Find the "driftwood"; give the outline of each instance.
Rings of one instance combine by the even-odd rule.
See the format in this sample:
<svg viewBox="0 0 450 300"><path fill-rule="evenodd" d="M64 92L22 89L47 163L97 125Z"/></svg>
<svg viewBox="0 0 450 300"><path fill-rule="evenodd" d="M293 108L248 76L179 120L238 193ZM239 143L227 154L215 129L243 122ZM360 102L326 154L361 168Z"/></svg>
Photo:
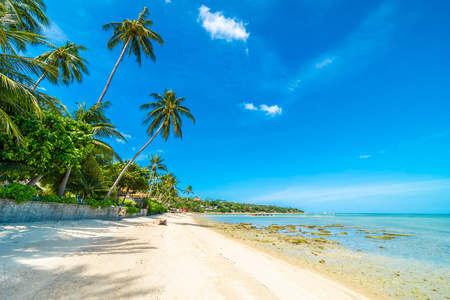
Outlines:
<svg viewBox="0 0 450 300"><path fill-rule="evenodd" d="M159 225L166 225L167 227L167 221L165 218L164 220L160 220L159 223Z"/></svg>

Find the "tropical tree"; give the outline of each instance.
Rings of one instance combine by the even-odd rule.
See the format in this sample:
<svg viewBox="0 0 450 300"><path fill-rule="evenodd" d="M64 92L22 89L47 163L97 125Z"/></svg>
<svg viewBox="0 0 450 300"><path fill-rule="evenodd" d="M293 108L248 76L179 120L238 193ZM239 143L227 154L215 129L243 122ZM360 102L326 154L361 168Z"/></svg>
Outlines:
<svg viewBox="0 0 450 300"><path fill-rule="evenodd" d="M18 31L23 31L38 34L42 33L43 26L48 26L50 22L49 18L45 14L46 7L42 0L0 0L0 12L1 16L8 20L14 21L14 28Z"/></svg>
<svg viewBox="0 0 450 300"><path fill-rule="evenodd" d="M110 145L100 139L109 138L114 138L126 141L125 137L123 136L105 115L105 110L111 106L111 102L97 103L95 104L88 109L86 109L86 104L84 103L76 103L76 108L71 115L74 120L90 125L92 137L92 142L94 145L93 151L104 153L111 154L120 160L120 158ZM60 198L63 196L67 182L68 182L72 167L68 165L57 194ZM95 164L96 162L91 160L90 163ZM94 158L91 154L90 158Z"/></svg>
<svg viewBox="0 0 450 300"><path fill-rule="evenodd" d="M118 66L122 60L127 48L129 51L128 56L135 55L137 63L141 66L141 52L143 52L146 57L150 57L154 62L156 59L153 50L153 46L150 40L153 40L163 46L164 42L160 35L149 29L153 24L152 20L148 19L149 15L148 7L144 7L142 12L139 15L137 20L131 20L127 19L122 22L112 22L104 25L102 30L106 31L113 30L113 35L107 44L107 48L111 50L115 49L118 45L123 43L122 51L117 62L116 63L103 91L97 103L101 103L107 91Z"/></svg>
<svg viewBox="0 0 450 300"><path fill-rule="evenodd" d="M166 143L172 129L174 136L182 139L182 129L181 131L182 122L181 115L194 123L196 122L189 109L181 105L185 100L184 96L177 99L175 91L165 89L163 96L155 93L149 95L154 98L155 102L146 103L139 108L143 110L153 109L145 116L143 123L145 125L149 125L147 132L148 136L152 136L148 142L139 150L122 171L104 199L108 199L123 175L136 158L153 140L160 132Z"/></svg>
<svg viewBox="0 0 450 300"><path fill-rule="evenodd" d="M149 195L151 198L152 191L154 184L158 177L157 174L157 170L167 171L167 167L163 164L161 163L165 160L158 154L153 155L149 156L149 160L151 164L144 168L151 169L152 172L151 177L152 182L150 188Z"/></svg>
<svg viewBox="0 0 450 300"><path fill-rule="evenodd" d="M188 196L189 198L189 194L194 193L193 190L192 186L188 186L185 190L183 190Z"/></svg>
<svg viewBox="0 0 450 300"><path fill-rule="evenodd" d="M89 73L87 67L86 68L87 61L79 55L79 52L87 50L87 48L73 43L68 40L64 46L56 47L52 45L53 50L44 53L35 58L36 60L44 62L54 67L59 71L56 77L47 72L44 71L32 89L35 90L42 80L47 77L50 82L54 84L58 83L58 81L67 86L75 80L82 82L83 73L88 75Z"/></svg>

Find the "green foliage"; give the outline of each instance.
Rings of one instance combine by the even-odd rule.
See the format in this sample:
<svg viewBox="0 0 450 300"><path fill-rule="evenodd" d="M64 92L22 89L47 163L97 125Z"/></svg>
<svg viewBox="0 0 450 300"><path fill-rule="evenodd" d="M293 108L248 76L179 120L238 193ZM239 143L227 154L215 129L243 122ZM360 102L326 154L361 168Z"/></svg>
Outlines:
<svg viewBox="0 0 450 300"><path fill-rule="evenodd" d="M139 213L140 212L140 208L136 207L126 207L126 213L129 214Z"/></svg>
<svg viewBox="0 0 450 300"><path fill-rule="evenodd" d="M45 175L53 172L64 173L69 165L74 169L79 169L82 159L86 157L93 147L91 134L89 125L66 118L47 113L43 119L36 119L29 117L15 117L15 121L18 125L24 137L25 145L18 146L15 142L15 140L6 134L0 132L0 160L5 162L14 163L20 163L28 166L34 169L35 174Z"/></svg>
<svg viewBox="0 0 450 300"><path fill-rule="evenodd" d="M201 212L199 213L207 212L230 213L234 212L247 213L258 213L262 212L271 213L303 213L303 211L299 209L287 207L274 206L270 205L260 205L230 202L222 200L214 200L210 199L202 200L194 200L191 198L183 198L185 199L178 202L173 205L174 208L185 209L194 212Z"/></svg>
<svg viewBox="0 0 450 300"><path fill-rule="evenodd" d="M36 188L27 186L19 183L11 183L4 187L0 188L0 198L9 199L14 199L19 203L20 203L31 200L34 194L36 194Z"/></svg>
<svg viewBox="0 0 450 300"><path fill-rule="evenodd" d="M42 202L48 202L59 203L63 203L64 201L64 199L59 197L55 195L45 195L40 198L41 203Z"/></svg>
<svg viewBox="0 0 450 300"><path fill-rule="evenodd" d="M165 213L167 212L167 208L161 204L148 198L144 198L144 204L143 206L148 208L148 215Z"/></svg>
<svg viewBox="0 0 450 300"><path fill-rule="evenodd" d="M112 206L116 206L115 202L110 200L99 200L88 198L84 200L85 204L89 205L93 208L99 208L97 207L104 208Z"/></svg>

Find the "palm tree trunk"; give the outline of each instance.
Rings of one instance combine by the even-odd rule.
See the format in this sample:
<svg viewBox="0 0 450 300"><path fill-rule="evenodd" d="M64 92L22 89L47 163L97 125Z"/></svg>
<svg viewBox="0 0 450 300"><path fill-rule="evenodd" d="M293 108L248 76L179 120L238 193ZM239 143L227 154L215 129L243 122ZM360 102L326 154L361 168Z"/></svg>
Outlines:
<svg viewBox="0 0 450 300"><path fill-rule="evenodd" d="M151 198L152 190L155 180L154 178L152 181L152 182L149 193L148 197Z"/></svg>
<svg viewBox="0 0 450 300"><path fill-rule="evenodd" d="M38 80L33 87L33 90L34 92L40 83L45 77L46 76L44 72L42 75Z"/></svg>
<svg viewBox="0 0 450 300"><path fill-rule="evenodd" d="M122 171L107 194L104 199L108 199L124 174L129 167L135 160L138 155L147 147L150 143L159 133L162 128L164 121L163 121L157 131L149 141L144 145L128 163Z"/></svg>
<svg viewBox="0 0 450 300"><path fill-rule="evenodd" d="M37 176L36 176L32 179L31 179L27 185L29 187L33 187L43 176L44 175L39 175Z"/></svg>
<svg viewBox="0 0 450 300"><path fill-rule="evenodd" d="M128 38L123 48L120 56L114 67L112 72L100 97L97 102L98 103L102 102L103 99L108 89L114 75L117 69L117 68L121 61L130 42L131 38Z"/></svg>
<svg viewBox="0 0 450 300"><path fill-rule="evenodd" d="M66 185L68 181L71 171L72 167L68 166L70 167L67 169L63 179L59 190L57 196L60 198L62 198L65 191Z"/></svg>
<svg viewBox="0 0 450 300"><path fill-rule="evenodd" d="M118 190L115 202L117 206L118 204L119 206L120 195L120 191L121 187L119 185Z"/></svg>

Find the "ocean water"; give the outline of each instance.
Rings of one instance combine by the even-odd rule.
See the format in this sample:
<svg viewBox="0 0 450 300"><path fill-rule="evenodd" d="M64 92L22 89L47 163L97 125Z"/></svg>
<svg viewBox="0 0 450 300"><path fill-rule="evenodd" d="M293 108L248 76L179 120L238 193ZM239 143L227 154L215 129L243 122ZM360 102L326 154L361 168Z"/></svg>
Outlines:
<svg viewBox="0 0 450 300"><path fill-rule="evenodd" d="M208 214L203 216L215 221L230 223L250 223L258 227L272 224L287 225L318 225L322 226L336 224L342 224L345 229L333 227L326 229L332 233L332 237L324 237L339 242L342 247L376 255L392 258L404 267L408 265L414 266L416 270L423 267L423 270L439 269L441 274L450 274L450 215L389 214L289 214L264 217L254 217L244 214ZM382 235L381 229L389 233L405 234L410 236L399 236L389 240L366 238L367 235ZM311 237L307 229L301 227L302 233L305 237ZM361 229L373 230L373 234L361 231ZM349 235L334 235L346 231ZM293 234L288 232L279 232L286 234Z"/></svg>

